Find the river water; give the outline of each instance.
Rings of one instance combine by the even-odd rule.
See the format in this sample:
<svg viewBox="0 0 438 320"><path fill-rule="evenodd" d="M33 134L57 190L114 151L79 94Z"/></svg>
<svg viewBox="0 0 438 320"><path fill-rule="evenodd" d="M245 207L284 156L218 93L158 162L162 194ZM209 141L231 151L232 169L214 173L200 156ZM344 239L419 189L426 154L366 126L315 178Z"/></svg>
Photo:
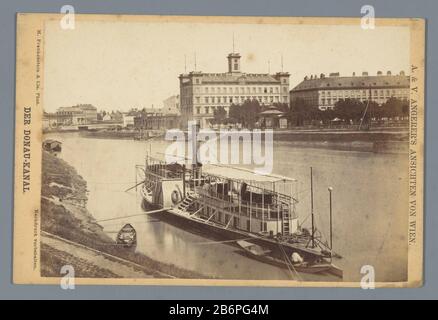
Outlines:
<svg viewBox="0 0 438 320"><path fill-rule="evenodd" d="M377 281L405 281L407 270L407 233L408 227L407 198L407 156L396 154L381 154L298 147L286 141L274 142L274 173L298 179L298 212L300 220L306 227L310 226L310 177L309 168L313 166L315 220L317 228L325 237L329 237L329 186L333 188L333 249L342 256L335 264L344 268L344 281L359 281L362 276L360 272L362 265L374 266ZM62 133L49 136L63 142L63 148L60 157L70 163L87 182L89 193L88 209L109 235L113 237L124 224L129 222L136 228L138 235L137 250L154 259L215 277L229 279L264 279L268 280L291 279L291 274L286 270L252 260L240 254L237 248L225 243L218 243L204 234L197 234L161 220L160 215L148 216L143 214L140 194L134 190L124 192L136 182L135 164L144 164L144 158L147 151L159 154L164 152L169 142L158 140L145 142L140 141L85 138L76 133ZM301 280L336 281L330 276L299 274Z"/></svg>

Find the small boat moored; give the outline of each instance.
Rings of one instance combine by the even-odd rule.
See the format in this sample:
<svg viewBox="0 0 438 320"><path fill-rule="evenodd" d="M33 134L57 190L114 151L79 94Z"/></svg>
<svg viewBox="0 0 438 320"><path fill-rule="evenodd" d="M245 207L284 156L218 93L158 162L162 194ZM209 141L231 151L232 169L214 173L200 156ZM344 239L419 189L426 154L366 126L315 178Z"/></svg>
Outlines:
<svg viewBox="0 0 438 320"><path fill-rule="evenodd" d="M132 247L136 245L137 241L136 235L136 231L131 224L127 223L129 224L124 225L118 233L117 235L116 242L118 245L122 245L126 247Z"/></svg>
<svg viewBox="0 0 438 320"><path fill-rule="evenodd" d="M44 150L51 153L56 155L57 153L61 152L62 148L62 143L59 141L51 139L47 139L43 142L42 146Z"/></svg>
<svg viewBox="0 0 438 320"><path fill-rule="evenodd" d="M275 254L270 249L265 249L261 246L244 240L240 240L236 242L243 250L248 257L253 258L259 261L279 267L293 270L297 272L316 274L317 273L331 273L342 278L342 274L336 274L332 272L333 268L337 269L338 268L329 263L325 262L312 262L304 261L298 253L293 253L291 257L284 257L284 259L281 259L275 256ZM279 253L284 255L284 252Z"/></svg>

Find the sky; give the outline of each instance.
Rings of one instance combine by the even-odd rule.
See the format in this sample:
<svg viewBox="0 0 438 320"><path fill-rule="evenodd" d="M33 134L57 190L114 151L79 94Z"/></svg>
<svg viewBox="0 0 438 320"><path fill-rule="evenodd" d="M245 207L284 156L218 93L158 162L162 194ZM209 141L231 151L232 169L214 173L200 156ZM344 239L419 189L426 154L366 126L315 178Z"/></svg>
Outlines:
<svg viewBox="0 0 438 320"><path fill-rule="evenodd" d="M197 71L218 73L227 71L227 54L233 51L233 33L235 52L242 54L241 71L249 73L274 73L282 70L283 56L283 70L290 73L290 89L302 81L305 75L336 72L346 76L367 70L371 76L379 71L397 73L403 70L409 72L409 28L398 26L378 26L373 30L364 30L359 25L255 24L245 24L150 22L76 21L74 30L62 30L58 21L46 22L44 48L44 110L54 112L57 108L79 104L92 104L100 110L117 110L126 111L134 107L139 108L161 107L164 99L179 93L179 74L195 70L195 55Z"/></svg>

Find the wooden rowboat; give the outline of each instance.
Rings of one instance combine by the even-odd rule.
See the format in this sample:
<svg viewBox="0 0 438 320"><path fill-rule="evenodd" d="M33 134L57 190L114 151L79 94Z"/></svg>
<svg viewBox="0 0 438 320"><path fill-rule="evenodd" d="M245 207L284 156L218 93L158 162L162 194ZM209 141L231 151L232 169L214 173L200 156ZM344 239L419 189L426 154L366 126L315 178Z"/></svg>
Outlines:
<svg viewBox="0 0 438 320"><path fill-rule="evenodd" d="M246 255L259 261L279 267L284 268L291 269L299 272L315 274L316 273L330 272L332 265L329 263L311 263L307 262L293 263L289 261L279 259L271 255L272 254L271 250L265 249L262 247L244 240L237 241L237 243L244 251Z"/></svg>
<svg viewBox="0 0 438 320"><path fill-rule="evenodd" d="M135 246L137 242L136 235L136 231L131 224L127 223L129 224L124 225L118 233L117 235L116 242L119 246L120 245L127 247L131 247Z"/></svg>

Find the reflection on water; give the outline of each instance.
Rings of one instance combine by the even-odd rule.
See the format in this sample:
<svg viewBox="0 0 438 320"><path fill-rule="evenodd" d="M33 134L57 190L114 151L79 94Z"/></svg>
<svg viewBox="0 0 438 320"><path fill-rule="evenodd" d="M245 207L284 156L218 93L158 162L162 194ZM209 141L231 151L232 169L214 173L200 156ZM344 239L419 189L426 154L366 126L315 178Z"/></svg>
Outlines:
<svg viewBox="0 0 438 320"><path fill-rule="evenodd" d="M334 250L344 257L335 263L344 268L344 278L347 282L361 279L360 269L363 264L375 266L377 280L395 281L405 279L407 268L407 243L406 239L407 221L406 205L402 201L407 198L407 171L399 168L406 168L406 157L402 155L379 154L293 147L287 142L275 142L274 147L274 173L288 176L298 179L299 217L307 228L310 222L309 167L313 166L316 223L318 231L327 238L329 234L328 187L333 187L333 219L334 231L333 240ZM88 183L89 195L88 209L98 221L119 217L142 214L141 197L135 190L123 192L136 183L135 164L144 164L144 155L150 150L155 153L164 153L168 142L162 141L143 142L139 141L82 138L77 134L51 135L64 143L61 157L75 167ZM286 270L258 262L241 255L237 247L228 244L218 243L206 236L182 229L161 220L158 214L153 216L137 216L116 220L100 222L106 232L113 237L124 224L131 223L138 232L137 250L144 253L154 259L216 277L232 279L290 279L292 275ZM330 281L337 279L327 276L300 274L302 280Z"/></svg>

